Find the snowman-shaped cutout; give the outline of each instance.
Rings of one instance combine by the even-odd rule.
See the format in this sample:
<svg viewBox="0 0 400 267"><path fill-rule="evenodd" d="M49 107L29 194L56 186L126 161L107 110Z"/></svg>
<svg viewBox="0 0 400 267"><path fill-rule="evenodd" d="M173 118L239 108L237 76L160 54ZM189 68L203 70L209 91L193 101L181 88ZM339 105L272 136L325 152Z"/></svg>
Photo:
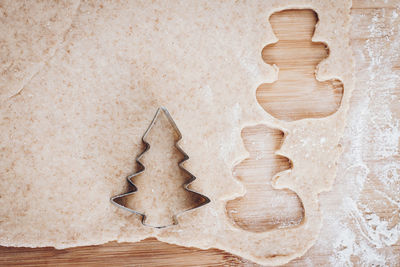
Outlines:
<svg viewBox="0 0 400 267"><path fill-rule="evenodd" d="M257 89L257 98L260 104L268 113L277 118L283 120L290 121L308 118L320 118L328 116L334 113L339 108L343 93L343 85L341 81L337 80L318 81L315 74L319 63L328 56L329 52L328 47L324 44L320 42L312 42L312 38L318 18L315 12L311 10L304 10L293 12L291 9L272 14L270 20L271 25L274 32L279 41L275 43L267 45L262 51L262 55L265 62L272 65L276 65L279 69L278 78L276 82L263 84Z"/></svg>

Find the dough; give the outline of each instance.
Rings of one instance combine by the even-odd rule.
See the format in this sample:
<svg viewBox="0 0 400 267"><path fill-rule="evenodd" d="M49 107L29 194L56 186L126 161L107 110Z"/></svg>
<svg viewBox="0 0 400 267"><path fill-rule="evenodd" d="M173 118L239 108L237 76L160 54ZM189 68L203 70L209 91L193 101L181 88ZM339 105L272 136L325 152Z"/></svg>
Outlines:
<svg viewBox="0 0 400 267"><path fill-rule="evenodd" d="M57 248L99 244L111 241L134 242L150 237L179 245L222 249L262 264L282 264L302 255L314 244L321 227L321 216L318 204L318 194L331 188L335 175L337 159L341 152L339 143L343 130L353 84L353 64L348 35L351 1L302 0L296 1L269 0L244 2L226 1L157 1L153 3L138 1L123 3L75 2L20 9L21 1L2 4L2 39L2 78L0 118L0 246L53 246ZM260 54L265 45L277 41L267 19L273 12L290 8L313 8L318 14L320 20L312 40L328 43L331 55L318 66L317 78L321 80L338 79L344 83L344 93L340 109L329 117L288 122L277 120L262 109L256 101L255 92L259 84L276 80L276 69L263 62ZM179 225L162 229L144 227L136 216L111 204L109 198L126 190L126 176L135 171L135 156L142 151L141 138L159 105L167 107L183 135L180 145L190 157L184 166L198 178L191 185L192 189L211 198L211 203L179 216ZM232 168L247 156L240 134L242 127L261 124L284 131L286 137L279 153L292 161L293 168L276 176L273 183L277 189L288 188L299 195L305 210L304 220L296 226L259 233L246 231L235 226L226 215L225 202L245 194L245 187L232 177ZM21 67L11 71L12 62L19 62Z"/></svg>

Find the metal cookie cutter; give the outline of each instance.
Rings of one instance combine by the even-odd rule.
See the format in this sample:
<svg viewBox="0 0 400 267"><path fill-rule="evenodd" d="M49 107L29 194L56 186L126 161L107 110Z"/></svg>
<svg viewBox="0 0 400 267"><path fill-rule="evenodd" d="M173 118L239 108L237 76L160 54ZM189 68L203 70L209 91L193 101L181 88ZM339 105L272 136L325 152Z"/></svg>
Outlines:
<svg viewBox="0 0 400 267"><path fill-rule="evenodd" d="M145 226L147 226L160 229L179 224L177 217L186 212L192 210L196 209L209 203L210 199L203 195L188 188L189 184L190 184L197 178L181 165L190 158L182 149L179 145L178 142L182 139L182 135L172 117L168 111L165 107L159 107L152 121L142 137L142 142L145 146L145 149L136 157L136 161L140 167L139 171L130 175L126 178L128 182L133 188L133 190L127 193L122 194L111 197L110 201L115 205L123 209L141 216L141 223ZM117 202L116 200L135 193L139 190L132 181L133 178L139 175L145 171L145 165L140 161L142 156L150 149L150 144L145 140L148 134L154 125L161 112L164 113L166 117L172 126L174 130L177 134L178 138L175 142L175 146L181 154L182 153L184 158L178 163L179 168L186 173L189 177L188 181L182 185L185 190L192 193L196 194L201 200L198 205L192 208L183 211L173 215L173 224L168 225L164 226L153 226L146 223L146 215L142 213L129 208Z"/></svg>

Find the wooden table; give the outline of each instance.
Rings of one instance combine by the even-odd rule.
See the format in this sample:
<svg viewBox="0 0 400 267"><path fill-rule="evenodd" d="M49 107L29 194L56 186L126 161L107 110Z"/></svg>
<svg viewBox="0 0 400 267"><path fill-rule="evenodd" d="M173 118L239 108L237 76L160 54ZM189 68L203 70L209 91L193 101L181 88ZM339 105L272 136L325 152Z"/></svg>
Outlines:
<svg viewBox="0 0 400 267"><path fill-rule="evenodd" d="M119 244L114 242L96 246L81 247L59 250L52 248L16 248L0 247L0 266L57 266L70 265L97 266L101 265L111 266L219 266L254 265L249 262L238 257L217 249L203 250L192 248L181 247L160 242L154 239L149 239L136 243L123 243ZM295 224L301 221L303 214L302 205L295 193L288 191L278 191L271 188L269 180L253 178L262 175L270 177L277 172L291 167L288 160L274 155L274 151L279 148L282 141L282 134L279 130L269 129L263 126L258 126L244 129L242 134L245 144L251 152L251 158L241 163L235 170L237 177L246 185L248 193L245 197L231 201L227 206L228 213L238 226L253 231L262 231L287 224ZM302 71L306 72L315 67L328 54L323 45L310 42L307 32L311 34L317 19L315 13L310 10L306 11L290 11L273 17L272 24L275 30L290 32L289 37L293 36L296 42L288 43L288 47L273 50L264 49L263 54L264 60L270 63L272 57L279 57L279 53L288 53L300 58L304 63ZM341 92L340 85L334 93L320 100L320 110L311 115L302 113L302 106L307 104L298 101L285 99L277 95L268 94L267 86L261 85L258 90L257 97L260 104L267 109L272 107L275 115L288 119L312 116L317 117L334 112L340 103ZM352 45L355 50L363 49L362 44L367 40L366 31L377 10L384 8L388 13L394 10L397 1L387 3L379 2L356 0L353 4L352 14L358 16L362 14L365 25L359 25L352 30ZM321 265L332 265L330 258L333 252L314 247L302 257L291 262L288 266ZM295 113L290 115L285 114L287 105L297 108ZM366 191L364 196L372 202L375 197L372 191ZM308 52L298 55L296 47L299 43ZM381 207L383 217L394 212L389 208ZM265 211L261 207L266 202L271 203L274 209ZM400 246L398 242L388 249L400 252ZM368 65L368 60L357 58L361 55L356 53L356 60ZM282 95L288 92L288 88L281 88ZM357 102L357 90L352 100ZM307 30L298 32L299 27ZM321 88L327 84L318 84ZM361 262L354 258L356 264ZM271 137L265 140L264 135ZM300 83L303 78L299 76Z"/></svg>

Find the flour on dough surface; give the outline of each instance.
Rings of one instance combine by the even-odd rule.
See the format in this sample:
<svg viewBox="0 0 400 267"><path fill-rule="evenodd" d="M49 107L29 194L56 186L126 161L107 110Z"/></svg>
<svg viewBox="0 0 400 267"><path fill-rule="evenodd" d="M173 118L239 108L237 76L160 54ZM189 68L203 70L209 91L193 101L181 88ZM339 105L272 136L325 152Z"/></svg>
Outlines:
<svg viewBox="0 0 400 267"><path fill-rule="evenodd" d="M240 3L227 1L193 2L157 1L151 4L137 1L102 4L91 2L74 3L70 8L73 19L56 51L48 59L22 90L6 90L1 92L0 138L2 142L0 158L1 181L0 216L0 244L8 246L54 246L58 248L106 243L113 240L135 242L152 236L169 243L202 248L216 247L263 264L282 264L305 253L314 243L321 227L321 216L318 203L318 194L331 188L335 174L335 164L341 152L339 141L343 131L351 92L353 88L353 65L348 35L350 2L346 1L271 1ZM345 84L341 108L334 114L326 118L284 122L277 120L264 111L256 102L255 91L260 84L273 81L276 76L276 70L262 61L260 53L265 45L277 41L268 22L269 15L276 11L289 8L313 8L320 18L313 40L326 42L330 48L330 56L319 65L317 77L322 80L337 78ZM132 172L136 155L141 149L140 139L158 106L166 106L179 126L183 136L181 146L191 157L185 167L198 177L191 187L211 198L211 203L181 217L179 226L160 230L142 226L138 218L110 204L109 198L121 192L126 182L125 177ZM281 174L275 183L275 188L288 188L298 194L305 209L305 219L299 225L255 234L238 228L226 217L225 202L245 193L242 184L232 177L232 166L247 156L240 135L242 127L255 124L262 124L285 131L286 138L279 152L293 162L293 170ZM311 142L309 146L302 146L301 142L307 136ZM303 159L306 151L311 157ZM43 10L34 15L42 16Z"/></svg>

